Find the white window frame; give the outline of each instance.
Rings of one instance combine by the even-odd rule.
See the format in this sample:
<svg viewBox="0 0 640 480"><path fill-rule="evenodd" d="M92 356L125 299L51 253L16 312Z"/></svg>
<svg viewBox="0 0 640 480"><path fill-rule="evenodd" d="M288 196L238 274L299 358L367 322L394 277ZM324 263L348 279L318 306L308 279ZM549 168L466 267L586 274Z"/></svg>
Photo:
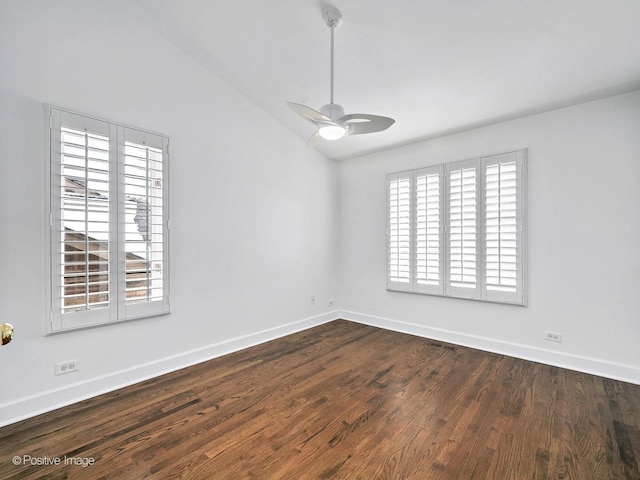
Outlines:
<svg viewBox="0 0 640 480"><path fill-rule="evenodd" d="M389 193L387 193L387 263L388 269L387 290L476 300L527 306L526 200L527 149L512 151L391 174L387 175L387 192L389 192L389 182L398 178L411 178L411 241L410 250L411 266L409 282L400 285L390 281L389 273L390 237ZM487 167L498 164L516 162L516 260L515 291L502 291L487 285L486 277L488 252L487 247L486 203L487 195L485 182ZM467 287L452 281L452 237L454 230L451 222L452 202L451 173L461 169L475 169L475 286ZM428 173L440 175L440 212L441 226L439 259L440 257L440 285L420 285L417 280L416 259L418 246L417 217L418 206L417 189L417 178Z"/></svg>
<svg viewBox="0 0 640 480"><path fill-rule="evenodd" d="M49 334L170 313L169 294L170 290L169 263L169 138L163 135L121 125L48 105L44 105L47 146L46 165L47 184L46 206L48 239L46 253L47 276L46 295L51 310L44 333ZM61 158L61 131L62 127L108 136L109 192L109 258L108 262L109 278L109 301L106 307L63 313L62 280L62 247L61 234L63 226L61 188L62 165ZM146 227L161 235L162 250L158 264L162 271L161 295L138 303L127 302L125 291L126 287L125 206L125 141L162 151L161 181L157 182L161 191L161 205L154 210L161 218L161 223Z"/></svg>

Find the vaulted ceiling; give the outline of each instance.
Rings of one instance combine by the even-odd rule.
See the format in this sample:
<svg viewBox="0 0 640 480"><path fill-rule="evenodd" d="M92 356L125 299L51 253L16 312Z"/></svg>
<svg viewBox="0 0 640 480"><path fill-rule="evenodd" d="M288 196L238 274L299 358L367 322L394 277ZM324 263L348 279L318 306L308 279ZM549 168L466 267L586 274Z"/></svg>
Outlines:
<svg viewBox="0 0 640 480"><path fill-rule="evenodd" d="M336 0L330 3L340 9L344 19L335 32L335 102L344 106L346 113L367 113L393 117L397 121L388 131L349 137L333 142L321 140L312 146L331 159L342 160L367 153L596 98L640 88L640 0ZM315 129L286 106L287 101L305 104L317 110L329 101L329 30L322 17L321 0L140 0L154 27L306 142Z"/></svg>

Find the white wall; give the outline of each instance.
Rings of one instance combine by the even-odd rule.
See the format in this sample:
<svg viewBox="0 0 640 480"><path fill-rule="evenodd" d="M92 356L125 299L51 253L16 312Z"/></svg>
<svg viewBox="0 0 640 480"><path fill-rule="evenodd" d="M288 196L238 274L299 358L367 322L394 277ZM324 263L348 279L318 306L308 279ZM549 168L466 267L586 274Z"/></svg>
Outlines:
<svg viewBox="0 0 640 480"><path fill-rule="evenodd" d="M630 93L406 146L344 162L340 166L341 228L341 297L345 317L372 324L605 375L640 383L640 199L640 91ZM386 204L385 177L388 173L495 153L528 146L528 197L529 307L520 307L385 291L386 255ZM560 345L543 340L543 330L563 333L563 341Z"/></svg>
<svg viewBox="0 0 640 480"><path fill-rule="evenodd" d="M112 0L108 2L11 0L0 2L0 322L14 324L15 341L0 349L0 364L11 380L0 385L0 424L206 358L331 319L327 301L336 298L337 214L337 165L305 146L303 142L153 30L143 18L143 12L126 0ZM49 308L45 303L45 202L43 102L129 125L164 133L170 137L171 253L171 315L44 337L44 324ZM56 361L80 359L80 372L54 377ZM310 306L310 295L317 295L317 305Z"/></svg>

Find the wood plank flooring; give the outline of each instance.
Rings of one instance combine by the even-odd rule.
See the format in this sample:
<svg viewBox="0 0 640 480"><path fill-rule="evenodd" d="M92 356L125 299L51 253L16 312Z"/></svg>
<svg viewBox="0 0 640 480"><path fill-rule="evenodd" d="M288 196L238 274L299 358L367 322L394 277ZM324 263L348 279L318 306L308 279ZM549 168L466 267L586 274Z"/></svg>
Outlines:
<svg viewBox="0 0 640 480"><path fill-rule="evenodd" d="M640 386L630 384L343 321L337 321L166 375L0 429L0 479L8 479L223 479L500 479L640 479ZM31 465L25 454L42 462L60 460L61 465ZM65 457L77 462L94 460L92 466L64 465ZM13 465L12 457L19 456L21 465Z"/></svg>

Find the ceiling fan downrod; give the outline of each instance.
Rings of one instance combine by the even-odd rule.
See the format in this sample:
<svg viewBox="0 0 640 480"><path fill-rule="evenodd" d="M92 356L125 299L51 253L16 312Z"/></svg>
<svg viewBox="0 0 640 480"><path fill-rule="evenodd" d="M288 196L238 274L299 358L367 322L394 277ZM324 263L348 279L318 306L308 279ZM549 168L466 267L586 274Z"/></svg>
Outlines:
<svg viewBox="0 0 640 480"><path fill-rule="evenodd" d="M327 6L323 13L323 17L327 25L330 29L330 104L334 104L334 28L340 25L342 18L341 12L335 7L331 6Z"/></svg>

